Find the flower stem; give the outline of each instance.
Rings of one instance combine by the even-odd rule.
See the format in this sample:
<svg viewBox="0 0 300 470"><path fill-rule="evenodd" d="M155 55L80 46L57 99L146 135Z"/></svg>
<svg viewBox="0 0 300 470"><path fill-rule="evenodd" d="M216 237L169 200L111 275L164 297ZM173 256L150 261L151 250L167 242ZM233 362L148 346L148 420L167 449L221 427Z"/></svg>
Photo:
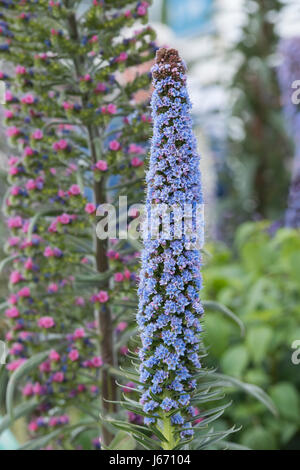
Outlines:
<svg viewBox="0 0 300 470"><path fill-rule="evenodd" d="M171 418L165 415L162 419L162 427L160 430L164 436L167 441L163 441L161 445L164 450L173 450L176 446L178 443L178 438L177 440L174 434L175 429L171 422Z"/></svg>

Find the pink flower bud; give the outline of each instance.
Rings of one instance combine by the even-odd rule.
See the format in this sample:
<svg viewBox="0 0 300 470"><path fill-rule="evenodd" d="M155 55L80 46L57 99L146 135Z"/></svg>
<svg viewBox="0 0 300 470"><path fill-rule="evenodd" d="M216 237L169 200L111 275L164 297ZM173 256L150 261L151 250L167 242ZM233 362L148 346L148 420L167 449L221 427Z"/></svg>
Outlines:
<svg viewBox="0 0 300 470"><path fill-rule="evenodd" d="M38 319L38 326L42 328L48 329L54 326L55 324L55 323L52 317L48 316L45 316Z"/></svg>
<svg viewBox="0 0 300 470"><path fill-rule="evenodd" d="M118 141L114 140L112 140L109 144L109 146L110 150L114 151L118 151L121 147L120 143Z"/></svg>
<svg viewBox="0 0 300 470"><path fill-rule="evenodd" d="M59 353L54 350L52 350L49 355L49 359L52 361L56 362L60 360L60 356Z"/></svg>
<svg viewBox="0 0 300 470"><path fill-rule="evenodd" d="M95 165L96 168L101 171L106 171L108 169L108 165L106 161L102 160L99 160Z"/></svg>
<svg viewBox="0 0 300 470"><path fill-rule="evenodd" d="M109 300L109 296L107 292L105 291L100 291L97 296L97 300L101 303L105 303Z"/></svg>
<svg viewBox="0 0 300 470"><path fill-rule="evenodd" d="M85 207L85 212L88 212L86 213L91 214L95 212L96 210L96 206L92 203L87 203Z"/></svg>

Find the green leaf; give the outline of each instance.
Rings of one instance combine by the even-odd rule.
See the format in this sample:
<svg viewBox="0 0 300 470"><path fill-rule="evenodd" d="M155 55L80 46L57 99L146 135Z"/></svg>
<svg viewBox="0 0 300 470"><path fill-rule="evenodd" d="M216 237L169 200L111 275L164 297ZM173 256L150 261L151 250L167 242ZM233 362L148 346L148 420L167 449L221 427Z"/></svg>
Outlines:
<svg viewBox="0 0 300 470"><path fill-rule="evenodd" d="M6 397L6 405L8 414L13 418L14 413L13 412L13 403L14 393L17 386L19 382L23 376L28 374L31 370L35 368L49 356L50 350L46 350L48 351L41 352L33 356L25 362L17 369L11 375L8 383Z"/></svg>
<svg viewBox="0 0 300 470"><path fill-rule="evenodd" d="M232 324L228 320L228 319L213 312L209 313L204 316L205 333L205 343L209 348L210 353L217 358L221 357L229 347L229 339L232 333ZM218 325L218 328L215 326Z"/></svg>
<svg viewBox="0 0 300 470"><path fill-rule="evenodd" d="M230 309L223 305L217 302L213 301L203 301L202 304L204 308L210 310L220 312L222 313L231 319L236 322L236 323L239 327L241 331L241 335L244 336L245 334L245 328L244 324Z"/></svg>
<svg viewBox="0 0 300 470"><path fill-rule="evenodd" d="M75 276L75 280L76 284L86 284L90 285L94 284L99 285L99 283L107 281L112 275L112 271L107 271L107 272L95 274L85 275L79 275Z"/></svg>
<svg viewBox="0 0 300 470"><path fill-rule="evenodd" d="M276 407L274 403L270 397L259 387L255 385L251 384L245 383L233 377L227 376L223 374L215 373L214 372L213 377L220 380L218 382L219 386L228 387L233 387L238 388L244 391L258 400L265 406L269 409L273 415L277 416L278 414Z"/></svg>
<svg viewBox="0 0 300 470"><path fill-rule="evenodd" d="M250 354L256 364L260 363L264 359L266 358L267 351L271 341L273 333L270 327L264 326L259 326L257 327L252 327L249 331L246 338L246 344Z"/></svg>
<svg viewBox="0 0 300 470"><path fill-rule="evenodd" d="M260 426L256 426L248 429L243 433L241 440L241 444L254 450L276 450L277 448L276 440L272 432L267 429L265 429Z"/></svg>
<svg viewBox="0 0 300 470"><path fill-rule="evenodd" d="M300 282L300 253L298 252L292 252L289 261L290 272L292 276L293 275L297 282Z"/></svg>
<svg viewBox="0 0 300 470"><path fill-rule="evenodd" d="M60 428L46 435L36 439L31 440L19 448L19 450L39 450L46 446L50 441L61 434L64 434L64 430Z"/></svg>
<svg viewBox="0 0 300 470"><path fill-rule="evenodd" d="M18 253L17 255L13 255L9 257L7 257L2 260L1 259L0 266L0 274L6 265L7 264L11 261L19 257L20 256Z"/></svg>
<svg viewBox="0 0 300 470"><path fill-rule="evenodd" d="M104 421L108 422L118 429L126 432L132 434L137 441L141 443L140 438L143 442L143 444L146 448L153 449L159 449L159 442L152 439L148 435L149 429L142 426L133 425L132 423L129 423L112 419L113 418L105 418Z"/></svg>
<svg viewBox="0 0 300 470"><path fill-rule="evenodd" d="M243 451L247 450L251 450L251 448L232 442L226 441L222 441L216 446L227 450L239 450L239 451L243 450Z"/></svg>
<svg viewBox="0 0 300 470"><path fill-rule="evenodd" d="M299 393L294 385L286 382L282 382L277 384L270 388L270 395L276 406L281 416L291 421L295 421L299 422L300 404Z"/></svg>
<svg viewBox="0 0 300 470"><path fill-rule="evenodd" d="M6 413L5 401L7 386L9 375L7 370L3 365L1 366L0 367L0 412L4 414Z"/></svg>
<svg viewBox="0 0 300 470"><path fill-rule="evenodd" d="M221 366L223 370L226 374L231 375L237 377L241 377L247 366L249 362L249 354L245 346L239 345L231 348L225 353L221 360Z"/></svg>
<svg viewBox="0 0 300 470"><path fill-rule="evenodd" d="M241 429L234 426L233 427L227 430L215 432L213 432L213 430L205 435L197 439L198 443L196 450L207 449L212 446L212 444L223 440L228 436L235 432L237 432Z"/></svg>
<svg viewBox="0 0 300 470"><path fill-rule="evenodd" d="M140 252L141 250L142 252L143 247L142 243L139 241L129 237L128 239L128 243L136 250Z"/></svg>
<svg viewBox="0 0 300 470"><path fill-rule="evenodd" d="M9 303L8 302L4 302L0 304L0 310L4 309L9 306Z"/></svg>
<svg viewBox="0 0 300 470"><path fill-rule="evenodd" d="M0 434L12 425L15 420L19 419L19 418L28 414L36 408L37 404L36 400L34 398L33 400L23 403L17 406L14 411L14 416L13 418L8 414L2 418L1 417L0 426Z"/></svg>
<svg viewBox="0 0 300 470"><path fill-rule="evenodd" d="M119 369L118 369L111 367L109 367L108 370L111 375L116 376L122 377L139 385L144 386L144 384L143 383L139 381L139 375L134 373L135 372L124 371L121 366Z"/></svg>
<svg viewBox="0 0 300 470"><path fill-rule="evenodd" d="M110 450L134 450L136 447L136 443L134 439L131 435L124 431L119 431L111 443L109 447Z"/></svg>
<svg viewBox="0 0 300 470"><path fill-rule="evenodd" d="M51 208L45 208L45 209L38 212L33 216L30 222L27 234L27 239L31 239L33 233L34 227L40 217L50 215L57 215L61 214L61 210L55 209Z"/></svg>

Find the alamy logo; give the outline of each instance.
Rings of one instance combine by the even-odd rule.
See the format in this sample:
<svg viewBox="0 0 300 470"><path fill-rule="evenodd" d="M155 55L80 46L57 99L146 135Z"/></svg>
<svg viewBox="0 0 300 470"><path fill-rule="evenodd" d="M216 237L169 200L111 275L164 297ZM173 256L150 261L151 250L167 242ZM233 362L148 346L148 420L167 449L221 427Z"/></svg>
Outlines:
<svg viewBox="0 0 300 470"><path fill-rule="evenodd" d="M295 89L295 90L292 95L292 97L291 99L293 104L298 105L300 104L300 80L295 80L292 84L292 88Z"/></svg>
<svg viewBox="0 0 300 470"><path fill-rule="evenodd" d="M120 196L118 209L113 205L108 203L98 206L96 215L101 218L96 227L96 233L98 238L102 240L109 239L121 239L125 240L129 238L135 240L141 238L145 240L183 240L186 248L190 250L203 248L204 242L204 204L195 205L191 204L178 205L154 204L148 207L142 204L134 204L128 208L127 201L127 196Z"/></svg>
<svg viewBox="0 0 300 470"><path fill-rule="evenodd" d="M0 340L0 365L2 365L6 364L6 358L8 354L7 346L5 342Z"/></svg>
<svg viewBox="0 0 300 470"><path fill-rule="evenodd" d="M295 340L292 344L292 349L295 349L295 351L293 352L291 360L294 365L299 365L300 363L300 340Z"/></svg>
<svg viewBox="0 0 300 470"><path fill-rule="evenodd" d="M0 104L2 105L6 104L5 93L6 95L6 87L5 82L0 80Z"/></svg>

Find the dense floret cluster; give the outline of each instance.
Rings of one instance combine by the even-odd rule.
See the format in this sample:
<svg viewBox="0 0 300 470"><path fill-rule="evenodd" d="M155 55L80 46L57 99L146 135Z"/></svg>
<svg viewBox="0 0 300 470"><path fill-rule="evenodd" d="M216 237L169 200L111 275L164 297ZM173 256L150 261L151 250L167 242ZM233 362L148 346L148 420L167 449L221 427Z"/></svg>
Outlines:
<svg viewBox="0 0 300 470"><path fill-rule="evenodd" d="M200 236L197 212L203 204L199 164L200 160L196 150L196 141L193 134L190 113L191 105L186 86L186 71L185 66L175 50L161 49L157 55L157 61L153 68L153 83L155 88L152 99L152 105L154 126L149 169L147 175L147 218L145 229L139 292L140 300L137 320L141 333L142 345L139 354L141 360L140 379L144 384L142 397L143 409L149 416L145 418L146 423L155 423L159 417L170 415L172 425L182 429L181 436L192 435L191 423L186 422L185 417L193 415L194 410L191 406L191 398L196 385L193 375L200 366L199 355L199 347L201 328L200 318L203 312L199 297L201 286L201 256L198 248L190 249L185 224L191 223L196 236ZM161 205L177 208L183 212L186 205L189 217L179 220L176 211L170 213L170 237L161 230L156 238L151 237L149 228ZM182 237L177 239L178 224L182 224ZM162 227L163 214L159 222Z"/></svg>

